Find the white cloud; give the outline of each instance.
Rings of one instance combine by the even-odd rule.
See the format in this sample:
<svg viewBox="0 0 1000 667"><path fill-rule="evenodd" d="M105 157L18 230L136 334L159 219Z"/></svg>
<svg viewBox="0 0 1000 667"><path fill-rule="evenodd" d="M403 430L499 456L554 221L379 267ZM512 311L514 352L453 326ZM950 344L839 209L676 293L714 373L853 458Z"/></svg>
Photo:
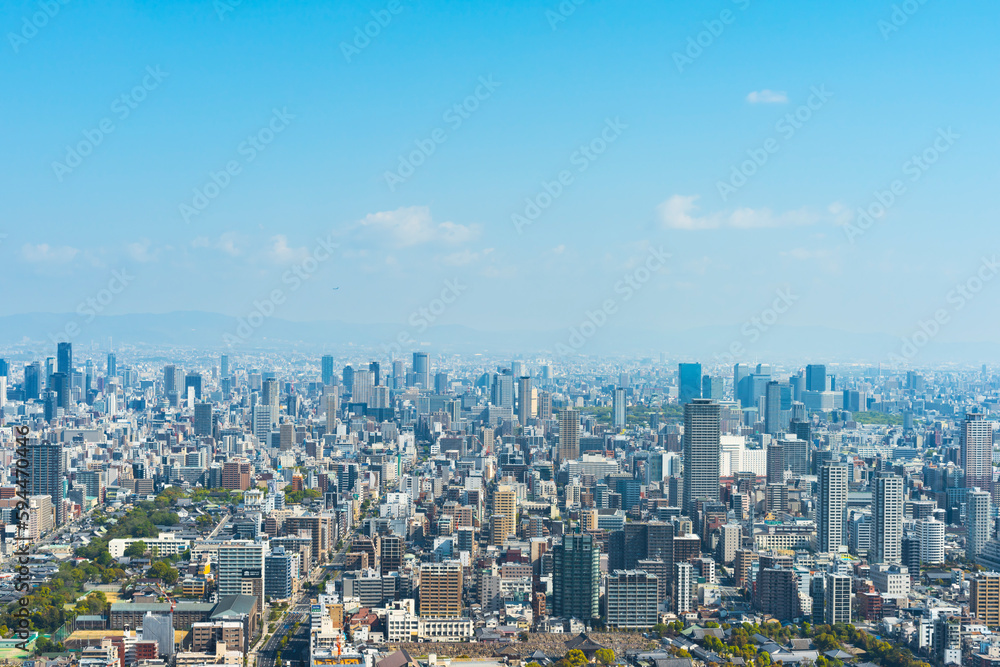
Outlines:
<svg viewBox="0 0 1000 667"><path fill-rule="evenodd" d="M769 89L764 89L760 91L752 91L746 98L749 103L756 104L783 104L788 102L787 92L783 91L773 91Z"/></svg>
<svg viewBox="0 0 1000 667"><path fill-rule="evenodd" d="M309 255L309 250L305 247L294 248L289 246L287 236L279 234L271 237L271 246L268 252L269 258L276 263L283 264L301 261Z"/></svg>
<svg viewBox="0 0 1000 667"><path fill-rule="evenodd" d="M126 246L126 250L129 257L134 261L144 263L155 261L159 254L159 249L151 250L152 244L149 239L144 239L138 242L131 243Z"/></svg>
<svg viewBox="0 0 1000 667"><path fill-rule="evenodd" d="M721 228L752 229L803 226L815 224L822 220L823 216L806 208L777 213L768 208L755 209L746 207L728 211L715 212L709 215L699 215L698 195L674 195L657 207L661 223L666 228L684 230L700 230ZM831 206L831 214L835 214Z"/></svg>
<svg viewBox="0 0 1000 667"><path fill-rule="evenodd" d="M43 262L62 263L71 261L79 253L79 249L68 246L64 246L54 247L43 243L38 245L28 244L23 244L21 251L22 256L26 261L33 262Z"/></svg>
<svg viewBox="0 0 1000 667"><path fill-rule="evenodd" d="M674 195L657 207L663 225L668 228L690 230L715 228L720 226L720 216L717 214L710 217L695 217L699 207L695 204L700 195Z"/></svg>
<svg viewBox="0 0 1000 667"><path fill-rule="evenodd" d="M224 232L218 239L214 241L208 237L196 237L191 243L192 248L206 248L219 250L224 253L232 257L240 256L241 252L240 245L241 239L236 232Z"/></svg>
<svg viewBox="0 0 1000 667"><path fill-rule="evenodd" d="M389 240L391 244L397 247L407 247L432 242L440 242L453 245L466 243L478 237L481 230L480 225L464 225L452 222L435 223L427 206L412 206L367 215L360 223L360 227L378 233Z"/></svg>

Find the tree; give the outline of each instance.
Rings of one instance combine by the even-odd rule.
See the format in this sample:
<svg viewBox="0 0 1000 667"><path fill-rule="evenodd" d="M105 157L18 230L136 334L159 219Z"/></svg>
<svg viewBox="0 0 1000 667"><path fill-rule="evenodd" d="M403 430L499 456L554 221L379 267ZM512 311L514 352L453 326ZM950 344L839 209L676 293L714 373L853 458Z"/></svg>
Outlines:
<svg viewBox="0 0 1000 667"><path fill-rule="evenodd" d="M596 651L595 656L597 660L606 666L616 662L616 657L614 651L610 649L604 648Z"/></svg>
<svg viewBox="0 0 1000 667"><path fill-rule="evenodd" d="M583 652L577 649L569 651L564 657L563 659L568 667L581 667L588 664L589 661Z"/></svg>
<svg viewBox="0 0 1000 667"><path fill-rule="evenodd" d="M147 549L147 546L145 542L141 540L137 540L127 547L124 552L124 556L132 558L141 558L145 553Z"/></svg>
<svg viewBox="0 0 1000 667"><path fill-rule="evenodd" d="M171 567L164 561L157 561L150 567L148 572L150 576L161 579L168 585L173 585L177 580L179 575L177 570Z"/></svg>

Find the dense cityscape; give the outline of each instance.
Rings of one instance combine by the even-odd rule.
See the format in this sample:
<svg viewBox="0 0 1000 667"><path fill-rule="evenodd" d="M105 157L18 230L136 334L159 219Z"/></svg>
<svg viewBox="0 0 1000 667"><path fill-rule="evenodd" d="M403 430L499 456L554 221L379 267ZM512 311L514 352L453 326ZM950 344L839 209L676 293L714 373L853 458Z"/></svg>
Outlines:
<svg viewBox="0 0 1000 667"><path fill-rule="evenodd" d="M0 360L4 472L0 487L4 657L91 667L253 665L401 667L407 665L583 664L591 660L646 667L737 664L993 666L1000 654L1000 545L996 535L994 444L1000 377L991 371L895 371L849 364L707 366L649 358L626 361L467 358L416 352L410 358L379 361L331 355L308 359L274 353L141 355L132 350L77 354L68 342L44 360ZM16 632L27 613L31 635Z"/></svg>

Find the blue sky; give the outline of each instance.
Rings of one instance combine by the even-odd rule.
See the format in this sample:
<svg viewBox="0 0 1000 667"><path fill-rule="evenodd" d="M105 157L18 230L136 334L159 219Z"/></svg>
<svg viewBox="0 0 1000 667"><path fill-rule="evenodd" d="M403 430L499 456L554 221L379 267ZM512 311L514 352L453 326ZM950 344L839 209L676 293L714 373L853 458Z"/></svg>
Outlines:
<svg viewBox="0 0 1000 667"><path fill-rule="evenodd" d="M0 313L69 312L106 286L117 268L136 276L102 311L122 313L200 310L243 316L275 289L283 292L277 315L287 319L403 324L455 278L469 287L437 320L488 330L565 329L615 293L615 285L660 247L671 256L614 315L615 327L673 330L742 323L768 306L783 287L800 297L780 323L904 335L939 308L953 308L947 294L977 272L997 247L998 58L996 2L913 1L904 23L892 2L580 2L462 2L280 2L222 0L123 3L51 0L48 17L38 1L2 3L0 59L2 141L0 252L7 270ZM968 307L955 312L941 339L996 342L1000 285L987 282ZM843 228L897 179L904 185L885 215L851 243ZM566 170L569 182L538 218L518 232L511 220ZM738 165L770 145L767 161L723 202L718 188ZM428 140L436 147L403 183L388 186L386 173ZM72 170L55 164L104 122L114 128ZM182 212L227 164L238 171L197 215ZM345 46L380 15L378 34L345 56ZM340 244L332 259L310 265L319 238ZM613 126L603 152L590 158L579 150ZM915 173L906 163L927 149L936 161ZM282 277L304 265L309 278L297 286ZM791 131L780 120L798 112L809 117ZM244 142L263 131L266 147L250 150ZM473 111L446 113L468 98ZM696 55L677 67L677 54Z"/></svg>

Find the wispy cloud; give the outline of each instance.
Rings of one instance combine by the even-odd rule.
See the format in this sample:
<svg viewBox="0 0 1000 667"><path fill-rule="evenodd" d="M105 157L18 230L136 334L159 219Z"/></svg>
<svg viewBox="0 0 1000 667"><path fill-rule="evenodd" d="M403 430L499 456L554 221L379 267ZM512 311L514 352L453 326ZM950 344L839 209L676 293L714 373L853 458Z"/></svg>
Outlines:
<svg viewBox="0 0 1000 667"><path fill-rule="evenodd" d="M752 229L802 226L815 224L824 220L825 216L807 208L793 210L777 213L768 208L755 209L746 207L727 211L718 211L710 214L702 215L697 202L699 195L674 195L657 207L661 223L665 228L691 231L723 228Z"/></svg>
<svg viewBox="0 0 1000 667"><path fill-rule="evenodd" d="M412 206L367 215L359 224L359 229L373 232L396 247L409 247L434 242L452 245L458 245L472 241L479 236L482 228L478 225L465 225L448 221L438 223L433 220L429 207L423 206Z"/></svg>
<svg viewBox="0 0 1000 667"><path fill-rule="evenodd" d="M783 91L773 91L769 89L762 89L764 90L750 92L747 96L747 101L752 104L783 104L788 102L787 92Z"/></svg>
<svg viewBox="0 0 1000 667"><path fill-rule="evenodd" d="M21 254L24 259L29 262L42 263L63 263L68 262L75 258L79 253L79 249L68 246L51 246L45 243L40 244L24 244L21 249Z"/></svg>

